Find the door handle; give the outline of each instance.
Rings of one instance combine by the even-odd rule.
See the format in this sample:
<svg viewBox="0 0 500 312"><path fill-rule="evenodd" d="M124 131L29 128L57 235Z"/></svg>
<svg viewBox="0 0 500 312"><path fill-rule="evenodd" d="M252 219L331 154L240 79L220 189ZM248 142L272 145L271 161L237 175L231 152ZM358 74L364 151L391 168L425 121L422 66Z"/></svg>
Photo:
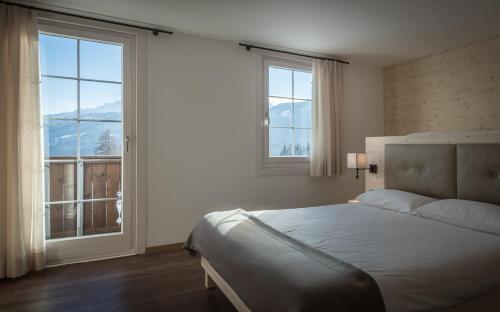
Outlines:
<svg viewBox="0 0 500 312"><path fill-rule="evenodd" d="M126 152L130 151L129 150L129 144L130 138L129 136L125 136L125 142Z"/></svg>

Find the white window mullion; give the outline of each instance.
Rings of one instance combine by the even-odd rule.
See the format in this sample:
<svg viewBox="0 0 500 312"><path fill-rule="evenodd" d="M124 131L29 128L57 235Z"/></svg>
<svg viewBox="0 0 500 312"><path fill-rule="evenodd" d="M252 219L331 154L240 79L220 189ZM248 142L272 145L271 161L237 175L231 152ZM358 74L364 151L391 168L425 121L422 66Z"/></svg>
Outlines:
<svg viewBox="0 0 500 312"><path fill-rule="evenodd" d="M295 71L292 70L292 103L291 108L292 106L291 123L292 138L291 155L294 156L295 156L294 145L295 147L295 139L294 122L294 118L295 100L294 83L294 79Z"/></svg>
<svg viewBox="0 0 500 312"><path fill-rule="evenodd" d="M77 43L77 205L77 237L83 236L83 197L84 189L83 191L84 179L84 165L81 159L81 153L80 124L80 91L81 87L80 76L80 41L78 38Z"/></svg>

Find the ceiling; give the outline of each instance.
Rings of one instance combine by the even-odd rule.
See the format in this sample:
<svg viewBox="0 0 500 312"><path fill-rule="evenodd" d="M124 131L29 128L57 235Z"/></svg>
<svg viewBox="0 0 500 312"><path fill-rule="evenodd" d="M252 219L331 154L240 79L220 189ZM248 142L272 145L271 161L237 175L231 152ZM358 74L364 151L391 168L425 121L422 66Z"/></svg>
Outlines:
<svg viewBox="0 0 500 312"><path fill-rule="evenodd" d="M336 56L348 59L354 62L360 62L382 67L425 56L500 34L500 0L267 0L84 0L41 0L37 3L48 4L158 25L179 33L192 34L224 40L251 42Z"/></svg>

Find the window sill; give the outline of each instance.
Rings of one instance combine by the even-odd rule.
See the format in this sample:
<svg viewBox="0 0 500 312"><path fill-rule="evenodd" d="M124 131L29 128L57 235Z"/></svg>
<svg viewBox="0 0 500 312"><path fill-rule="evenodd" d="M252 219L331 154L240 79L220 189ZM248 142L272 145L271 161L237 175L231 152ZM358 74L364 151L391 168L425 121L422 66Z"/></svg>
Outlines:
<svg viewBox="0 0 500 312"><path fill-rule="evenodd" d="M257 166L257 173L256 171L257 176L265 176L288 175L309 175L309 163L307 160L306 162L288 163L282 163L278 162L272 163L263 163Z"/></svg>

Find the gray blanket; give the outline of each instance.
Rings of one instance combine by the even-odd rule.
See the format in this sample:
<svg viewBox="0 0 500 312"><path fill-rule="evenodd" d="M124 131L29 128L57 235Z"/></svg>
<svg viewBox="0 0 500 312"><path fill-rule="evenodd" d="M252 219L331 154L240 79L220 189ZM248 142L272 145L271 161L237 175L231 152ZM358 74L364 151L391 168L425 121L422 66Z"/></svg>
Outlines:
<svg viewBox="0 0 500 312"><path fill-rule="evenodd" d="M208 214L197 224L185 244L185 248L206 258L215 269L236 292L245 304L254 312L264 311L385 311L384 303L377 284L371 276L353 266L291 238L267 225L255 217L242 210L234 210Z"/></svg>

